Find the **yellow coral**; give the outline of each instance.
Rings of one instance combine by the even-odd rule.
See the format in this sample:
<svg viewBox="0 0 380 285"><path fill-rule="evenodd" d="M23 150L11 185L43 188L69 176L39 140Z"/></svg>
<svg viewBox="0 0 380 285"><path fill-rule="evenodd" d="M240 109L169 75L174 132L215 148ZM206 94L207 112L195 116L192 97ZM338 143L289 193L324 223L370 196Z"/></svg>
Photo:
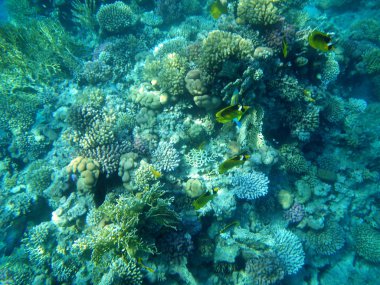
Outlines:
<svg viewBox="0 0 380 285"><path fill-rule="evenodd" d="M236 22L240 24L248 24L258 26L266 26L274 24L280 20L278 8L273 4L274 0L240 0L238 4L237 11L237 17Z"/></svg>

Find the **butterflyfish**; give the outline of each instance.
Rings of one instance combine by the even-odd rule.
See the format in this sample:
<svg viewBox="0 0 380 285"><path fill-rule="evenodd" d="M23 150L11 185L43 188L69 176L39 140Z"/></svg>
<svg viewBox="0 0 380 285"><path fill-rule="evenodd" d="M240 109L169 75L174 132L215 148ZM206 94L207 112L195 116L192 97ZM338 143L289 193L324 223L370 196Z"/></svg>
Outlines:
<svg viewBox="0 0 380 285"><path fill-rule="evenodd" d="M228 11L227 4L226 2L228 1L223 1L223 3L219 0L217 0L213 2L210 7L210 12L211 16L215 19L218 19L222 14L226 14Z"/></svg>
<svg viewBox="0 0 380 285"><path fill-rule="evenodd" d="M221 163L218 169L220 175L226 172L236 166L243 165L246 160L249 159L250 156L245 154L241 154L228 159Z"/></svg>
<svg viewBox="0 0 380 285"><path fill-rule="evenodd" d="M241 118L250 107L248 106L243 106L239 104L237 105L229 106L224 108L216 113L216 120L221 123L225 123L233 121L235 118L239 122Z"/></svg>
<svg viewBox="0 0 380 285"><path fill-rule="evenodd" d="M157 171L154 167L151 167L150 170L151 172L155 178L156 179L160 178L162 176L161 172Z"/></svg>
<svg viewBox="0 0 380 285"><path fill-rule="evenodd" d="M330 35L315 30L309 34L308 39L309 45L315 49L325 52L327 52L333 50L334 48L332 41L332 39Z"/></svg>
<svg viewBox="0 0 380 285"><path fill-rule="evenodd" d="M198 210L205 206L205 205L215 197L217 192L218 192L219 188L214 188L212 193L207 192L198 197L196 200L194 200L192 204L195 210Z"/></svg>

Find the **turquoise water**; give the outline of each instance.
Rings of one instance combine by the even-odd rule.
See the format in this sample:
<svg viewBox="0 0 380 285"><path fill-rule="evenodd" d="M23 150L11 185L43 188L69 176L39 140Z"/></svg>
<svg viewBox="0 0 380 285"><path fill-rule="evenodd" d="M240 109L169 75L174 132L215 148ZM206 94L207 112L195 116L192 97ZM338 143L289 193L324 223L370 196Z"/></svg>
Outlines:
<svg viewBox="0 0 380 285"><path fill-rule="evenodd" d="M207 284L322 284L379 284L380 244L380 6L378 1L330 0L301 1L265 0L134 0L122 1L78 0L72 1L6 0L0 2L0 266L0 284Z"/></svg>

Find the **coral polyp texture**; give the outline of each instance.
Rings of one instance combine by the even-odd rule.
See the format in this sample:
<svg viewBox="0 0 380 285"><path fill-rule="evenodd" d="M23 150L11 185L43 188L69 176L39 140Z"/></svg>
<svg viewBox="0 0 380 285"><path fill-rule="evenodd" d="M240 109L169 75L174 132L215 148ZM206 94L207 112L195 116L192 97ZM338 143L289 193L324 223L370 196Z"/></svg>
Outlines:
<svg viewBox="0 0 380 285"><path fill-rule="evenodd" d="M114 33L126 31L127 29L135 24L137 20L136 16L130 7L121 1L116 1L115 3L102 5L96 15L100 28L107 32Z"/></svg>
<svg viewBox="0 0 380 285"><path fill-rule="evenodd" d="M196 285L270 285L355 284L377 285L380 274L380 102L380 6L377 0L286 0L74 0L4 0L0 4L0 284L111 285L131 284Z"/></svg>
<svg viewBox="0 0 380 285"><path fill-rule="evenodd" d="M231 179L231 183L233 187L233 190L236 196L241 199L253 200L266 195L268 192L268 185L269 181L265 174L253 171L253 172L245 174L236 173Z"/></svg>

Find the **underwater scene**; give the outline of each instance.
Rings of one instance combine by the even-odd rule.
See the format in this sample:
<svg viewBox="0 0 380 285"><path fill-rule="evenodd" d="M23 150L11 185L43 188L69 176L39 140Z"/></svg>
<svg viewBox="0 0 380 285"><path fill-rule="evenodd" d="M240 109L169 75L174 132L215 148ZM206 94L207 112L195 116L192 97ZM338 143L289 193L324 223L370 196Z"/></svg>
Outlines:
<svg viewBox="0 0 380 285"><path fill-rule="evenodd" d="M281 285L378 285L380 274L380 0L372 0L5 0L0 2L0 285L150 285Z"/></svg>

